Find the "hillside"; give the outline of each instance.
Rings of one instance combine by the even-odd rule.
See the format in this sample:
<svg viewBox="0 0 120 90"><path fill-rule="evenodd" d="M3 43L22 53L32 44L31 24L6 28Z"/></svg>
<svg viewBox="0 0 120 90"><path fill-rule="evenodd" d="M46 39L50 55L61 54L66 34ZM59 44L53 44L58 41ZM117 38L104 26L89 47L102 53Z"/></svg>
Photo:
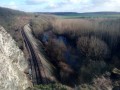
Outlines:
<svg viewBox="0 0 120 90"><path fill-rule="evenodd" d="M10 8L4 8L0 7L0 16L5 16L6 15L10 16L17 15L23 15L27 13L21 11L9 9Z"/></svg>
<svg viewBox="0 0 120 90"><path fill-rule="evenodd" d="M20 29L26 24L27 24L32 17L32 14L29 13L29 14L25 12L14 10L6 8L4 8L0 7L0 25L1 25L6 29L8 33L10 33L13 38L14 38L17 43L17 44L21 49L22 47L22 40L20 34Z"/></svg>
<svg viewBox="0 0 120 90"><path fill-rule="evenodd" d="M19 11L6 8L4 8L0 7L0 24L6 28L9 28L11 24L14 24L15 18L15 17L27 15L25 12L23 12Z"/></svg>

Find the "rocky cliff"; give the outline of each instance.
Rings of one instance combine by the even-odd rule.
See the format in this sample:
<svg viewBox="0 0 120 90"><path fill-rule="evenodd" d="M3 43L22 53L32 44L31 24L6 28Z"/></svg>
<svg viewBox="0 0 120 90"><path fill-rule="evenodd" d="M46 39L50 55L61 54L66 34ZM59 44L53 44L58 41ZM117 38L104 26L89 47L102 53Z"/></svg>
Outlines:
<svg viewBox="0 0 120 90"><path fill-rule="evenodd" d="M25 90L26 88L31 87L31 83L29 82L25 73L24 72L25 70L28 66L27 62L24 57L24 54L22 52L17 46L15 42L10 35L10 34L7 33L4 28L0 26L0 90Z"/></svg>

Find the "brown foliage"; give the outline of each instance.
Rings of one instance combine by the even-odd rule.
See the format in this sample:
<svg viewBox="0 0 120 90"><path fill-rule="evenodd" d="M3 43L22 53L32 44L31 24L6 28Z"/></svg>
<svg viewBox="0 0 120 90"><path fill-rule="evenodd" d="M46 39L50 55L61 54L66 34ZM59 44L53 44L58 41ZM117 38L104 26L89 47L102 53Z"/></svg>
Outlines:
<svg viewBox="0 0 120 90"><path fill-rule="evenodd" d="M67 48L63 41L59 41L56 39L53 39L49 40L49 41L47 45L47 49L46 47L47 50L50 55L52 57L55 59L59 60L63 60L64 59L63 54L64 50L65 52ZM49 52L53 52L51 53L49 53Z"/></svg>
<svg viewBox="0 0 120 90"><path fill-rule="evenodd" d="M89 37L91 38L87 37L80 37L78 40L77 44L77 48L79 49L81 53L87 57L89 57L97 59L106 58L109 54L110 52L108 47L106 43L103 41L95 37Z"/></svg>
<svg viewBox="0 0 120 90"><path fill-rule="evenodd" d="M47 54L50 56L51 60L59 63L58 66L60 63L58 62L64 62L65 60L64 52L67 51L68 47L70 49L70 56L75 55L71 53L72 52L73 52L74 50L77 57L78 63L80 63L79 67L80 75L80 79L84 79L80 81L84 81L86 80L88 82L96 76L92 73L99 75L107 69L108 71L108 68L111 69L111 67L119 66L119 64L117 63L120 58L120 53L119 55L120 49L119 47L120 43L120 38L119 40L120 34L120 19L103 19L99 18L89 19L68 19L54 18L53 20L51 19L45 19L45 17L44 15L44 19L38 19L40 20L34 22L32 26L34 34L37 36L39 36L43 33L47 32L47 30L50 30L55 35L54 39L53 37L49 39L45 46ZM58 39L57 36L63 36L67 38L67 42L71 45L66 46L63 41L56 40ZM110 60L114 61L111 59L114 55L118 58L113 64ZM68 54L68 58L69 56L71 61L72 61L72 59ZM77 43L73 46L73 42ZM77 52L76 48L78 49L78 53L76 53ZM62 65L62 69L64 66L65 65ZM107 66L111 64L113 65L109 66ZM75 59L73 59L73 60L77 60ZM92 63L89 62L93 61L92 62ZM40 17L36 18L37 19ZM64 71L66 70L61 70ZM90 75L90 79L89 77Z"/></svg>

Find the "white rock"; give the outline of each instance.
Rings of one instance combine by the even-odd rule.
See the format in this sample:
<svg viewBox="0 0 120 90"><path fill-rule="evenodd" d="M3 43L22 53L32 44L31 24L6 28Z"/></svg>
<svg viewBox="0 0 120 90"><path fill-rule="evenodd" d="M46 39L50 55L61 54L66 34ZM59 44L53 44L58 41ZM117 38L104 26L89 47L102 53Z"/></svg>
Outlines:
<svg viewBox="0 0 120 90"><path fill-rule="evenodd" d="M23 53L22 52L17 46L15 42L10 35L10 34L7 33L4 28L0 26L0 90L25 90L26 88L31 87L31 83L29 82L25 73L24 72L25 70L28 66L28 64L24 57Z"/></svg>

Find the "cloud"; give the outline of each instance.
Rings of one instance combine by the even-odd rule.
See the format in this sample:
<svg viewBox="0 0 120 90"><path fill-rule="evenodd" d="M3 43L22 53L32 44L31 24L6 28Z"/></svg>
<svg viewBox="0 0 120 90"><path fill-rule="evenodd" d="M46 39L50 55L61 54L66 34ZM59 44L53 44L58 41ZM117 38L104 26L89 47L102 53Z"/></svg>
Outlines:
<svg viewBox="0 0 120 90"><path fill-rule="evenodd" d="M45 11L49 11L53 12L58 11L58 12L62 11L65 12L63 11L70 12L88 12L103 11L120 11L119 9L120 7L120 0L27 0L25 1L26 5L32 5L34 9L35 8L38 8L33 10L38 10L42 12L43 10Z"/></svg>
<svg viewBox="0 0 120 90"><path fill-rule="evenodd" d="M15 2L13 1L11 1L8 6L9 8L13 9L17 9L17 6Z"/></svg>
<svg viewBox="0 0 120 90"><path fill-rule="evenodd" d="M2 7L5 7L13 9L18 9L18 7L15 1L11 0L13 1L8 2L8 4L4 3L1 4Z"/></svg>
<svg viewBox="0 0 120 90"><path fill-rule="evenodd" d="M69 0L67 1L74 4L78 4L79 3L80 4L85 3L89 3L91 1L89 0Z"/></svg>
<svg viewBox="0 0 120 90"><path fill-rule="evenodd" d="M18 9L23 11L24 9L24 11L35 12L88 12L103 11L120 11L120 0L10 0L9 2L5 1L2 2L1 5L2 6L14 9Z"/></svg>
<svg viewBox="0 0 120 90"><path fill-rule="evenodd" d="M97 4L102 4L106 2L109 2L111 0L91 0L91 3L96 5Z"/></svg>
<svg viewBox="0 0 120 90"><path fill-rule="evenodd" d="M84 7L88 6L90 4L88 4L90 0L66 0L62 1L64 0L59 0L59 2L54 2L54 3L56 7L51 7L49 4L45 9L49 10L47 11L58 12L62 12L60 11L65 12L78 12L82 10L81 8Z"/></svg>
<svg viewBox="0 0 120 90"><path fill-rule="evenodd" d="M92 0L91 4L92 3L91 7L90 5L88 10L87 8L85 9L84 7L85 12L90 12L103 11L120 11L119 9L120 7L120 1L118 0L93 0L95 1Z"/></svg>
<svg viewBox="0 0 120 90"><path fill-rule="evenodd" d="M26 0L26 4L30 5L41 4L49 2L51 0Z"/></svg>

